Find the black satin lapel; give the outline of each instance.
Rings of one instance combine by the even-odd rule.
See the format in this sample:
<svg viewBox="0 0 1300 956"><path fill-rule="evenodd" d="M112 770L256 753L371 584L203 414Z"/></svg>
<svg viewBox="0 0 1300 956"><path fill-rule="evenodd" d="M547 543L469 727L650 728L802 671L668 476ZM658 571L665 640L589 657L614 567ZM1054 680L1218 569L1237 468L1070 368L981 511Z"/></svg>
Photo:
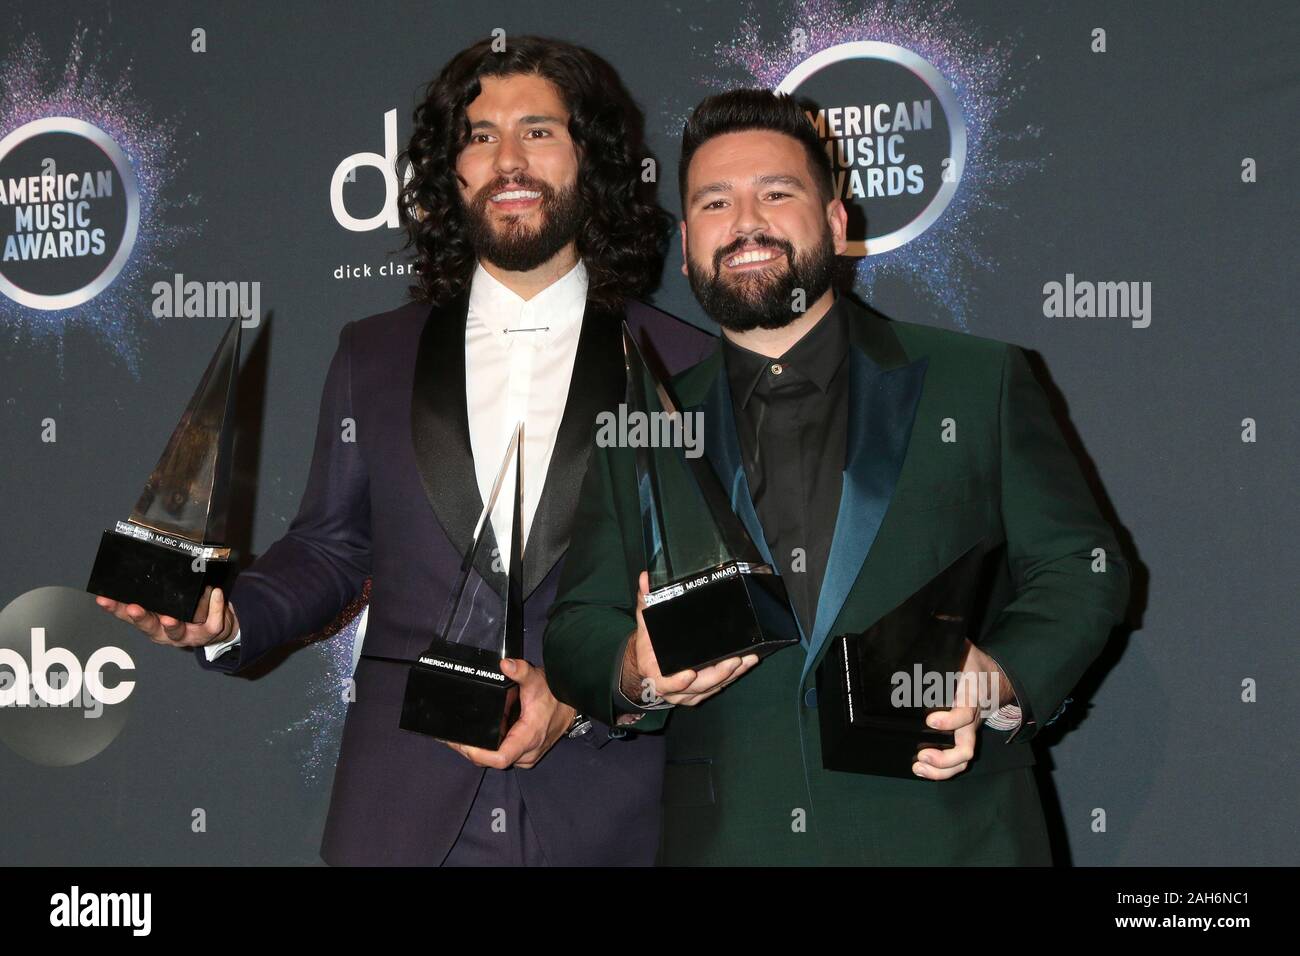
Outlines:
<svg viewBox="0 0 1300 956"><path fill-rule="evenodd" d="M464 556L472 544L474 529L484 506L478 486L469 430L466 391L465 358L465 336L468 302L463 298L442 308L432 308L421 335L416 360L411 409L411 427L416 463L426 495L439 522L453 546ZM485 538L475 559L475 568L498 592L504 593L505 575L492 569L493 554L497 546L490 522L485 525Z"/></svg>
<svg viewBox="0 0 1300 956"><path fill-rule="evenodd" d="M597 308L589 300L585 310L565 407L538 506L533 519L523 557L525 599L537 587L567 550L574 516L589 458L597 413L615 409L625 398L626 382L621 333L622 312Z"/></svg>

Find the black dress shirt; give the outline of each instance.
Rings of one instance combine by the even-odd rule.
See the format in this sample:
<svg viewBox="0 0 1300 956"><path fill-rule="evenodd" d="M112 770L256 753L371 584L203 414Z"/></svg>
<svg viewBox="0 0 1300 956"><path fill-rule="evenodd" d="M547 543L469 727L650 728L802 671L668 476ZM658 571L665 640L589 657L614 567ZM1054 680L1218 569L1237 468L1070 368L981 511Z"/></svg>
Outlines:
<svg viewBox="0 0 1300 956"><path fill-rule="evenodd" d="M723 355L732 397L743 463L753 503L773 559L785 581L794 608L807 636L812 634L820 591L827 566L839 505L847 444L849 326L841 300L837 299L824 317L782 356L773 359L740 347L724 336Z"/></svg>

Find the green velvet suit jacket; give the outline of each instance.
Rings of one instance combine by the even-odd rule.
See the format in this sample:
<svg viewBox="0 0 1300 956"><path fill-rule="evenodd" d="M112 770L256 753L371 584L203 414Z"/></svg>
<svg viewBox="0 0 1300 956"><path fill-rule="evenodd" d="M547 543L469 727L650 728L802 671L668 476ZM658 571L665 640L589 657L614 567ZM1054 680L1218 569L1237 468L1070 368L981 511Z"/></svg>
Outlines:
<svg viewBox="0 0 1300 956"><path fill-rule="evenodd" d="M662 864L1050 864L1043 812L1032 772L1034 735L1052 718L1123 616L1130 576L1111 527L1103 519L1020 348L988 339L885 318L850 301L848 452L837 522L812 634L760 662L750 673L699 706L647 712L630 731L667 733ZM834 635L863 631L982 538L989 549L1006 544L977 644L1003 667L1026 717L1019 730L1001 733L981 724L975 758L966 771L947 781L903 779L824 770L820 750L815 671ZM611 725L624 646L634 627L636 581L645 563L633 448L594 448L561 581L545 637L543 662L556 697ZM744 474L721 348L672 381L683 410L702 412L706 454L756 542L766 548Z"/></svg>

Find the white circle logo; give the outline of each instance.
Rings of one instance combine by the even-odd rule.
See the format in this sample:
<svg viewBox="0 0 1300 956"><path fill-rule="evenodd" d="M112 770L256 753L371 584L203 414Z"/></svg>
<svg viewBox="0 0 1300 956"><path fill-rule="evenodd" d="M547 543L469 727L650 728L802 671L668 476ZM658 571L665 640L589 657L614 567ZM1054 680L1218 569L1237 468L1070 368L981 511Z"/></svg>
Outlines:
<svg viewBox="0 0 1300 956"><path fill-rule="evenodd" d="M69 309L89 301L110 285L128 261L137 236L140 214L138 182L130 161L115 141L97 126L71 117L48 117L27 123L0 139L0 292L22 305L41 310Z"/></svg>
<svg viewBox="0 0 1300 956"><path fill-rule="evenodd" d="M810 117L830 156L836 192L849 212L849 256L879 255L905 245L937 221L951 200L962 177L966 156L966 129L954 90L933 65L908 49L885 42L865 41L841 44L822 51L797 65L775 89L811 101ZM863 92L849 101L845 91Z"/></svg>

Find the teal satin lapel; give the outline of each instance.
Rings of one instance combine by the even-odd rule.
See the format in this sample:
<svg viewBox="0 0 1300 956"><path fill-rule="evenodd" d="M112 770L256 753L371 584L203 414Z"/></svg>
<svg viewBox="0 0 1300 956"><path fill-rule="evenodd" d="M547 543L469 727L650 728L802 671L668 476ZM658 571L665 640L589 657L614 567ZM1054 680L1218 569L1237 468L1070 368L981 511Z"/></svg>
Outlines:
<svg viewBox="0 0 1300 956"><path fill-rule="evenodd" d="M851 348L847 461L828 565L819 597L813 636L808 647L804 670L805 676L819 653L871 549L895 489L908 446L928 359L923 358L898 368L882 369L858 348Z"/></svg>

